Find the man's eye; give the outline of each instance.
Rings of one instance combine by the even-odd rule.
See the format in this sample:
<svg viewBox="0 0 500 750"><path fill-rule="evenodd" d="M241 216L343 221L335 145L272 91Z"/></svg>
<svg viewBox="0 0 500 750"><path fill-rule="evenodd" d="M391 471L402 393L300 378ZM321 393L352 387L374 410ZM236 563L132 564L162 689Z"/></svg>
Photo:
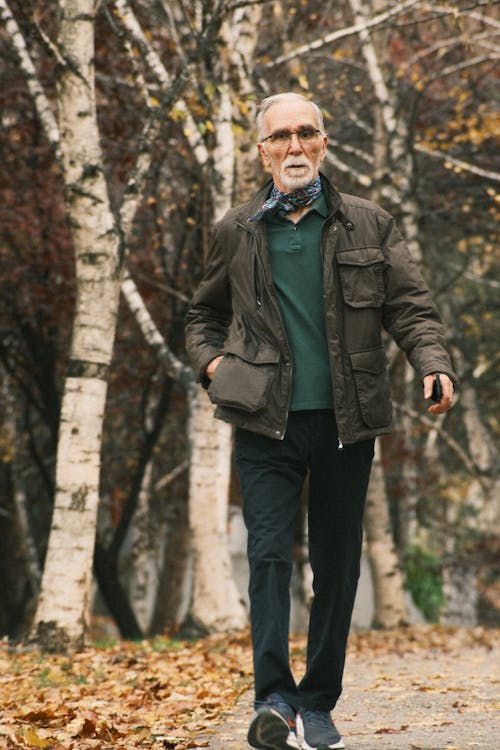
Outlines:
<svg viewBox="0 0 500 750"><path fill-rule="evenodd" d="M316 135L316 131L312 129L308 128L304 128L306 129L302 129L298 132L298 136L300 140L307 140L311 139Z"/></svg>
<svg viewBox="0 0 500 750"><path fill-rule="evenodd" d="M282 131L277 131L277 132L273 134L273 140L280 141L285 141L290 139L290 135L291 135L289 131L284 130Z"/></svg>

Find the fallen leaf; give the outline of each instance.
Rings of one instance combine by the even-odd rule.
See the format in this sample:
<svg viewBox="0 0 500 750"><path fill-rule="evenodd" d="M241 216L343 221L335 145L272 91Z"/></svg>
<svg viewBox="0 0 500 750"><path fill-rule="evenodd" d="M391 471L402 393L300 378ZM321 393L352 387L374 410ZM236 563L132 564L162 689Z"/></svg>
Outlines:
<svg viewBox="0 0 500 750"><path fill-rule="evenodd" d="M43 739L32 729L28 728L24 733L23 738L26 743L31 747L46 748L53 744L51 740Z"/></svg>
<svg viewBox="0 0 500 750"><path fill-rule="evenodd" d="M388 728L384 727L379 729L375 731L375 734L396 734L409 728L407 727L409 726L403 726L399 729L393 728Z"/></svg>

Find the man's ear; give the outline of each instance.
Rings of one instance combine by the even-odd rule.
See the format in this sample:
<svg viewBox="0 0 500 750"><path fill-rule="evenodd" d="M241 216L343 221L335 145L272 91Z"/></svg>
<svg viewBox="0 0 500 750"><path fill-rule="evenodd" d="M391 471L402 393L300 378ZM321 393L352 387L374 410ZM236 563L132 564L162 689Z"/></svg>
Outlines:
<svg viewBox="0 0 500 750"><path fill-rule="evenodd" d="M326 155L328 139L326 135L324 136L323 137L323 141L322 150L320 156L320 160L323 161Z"/></svg>
<svg viewBox="0 0 500 750"><path fill-rule="evenodd" d="M266 171L270 171L271 167L271 163L265 151L264 147L261 143L257 143L257 147L262 161L263 166Z"/></svg>

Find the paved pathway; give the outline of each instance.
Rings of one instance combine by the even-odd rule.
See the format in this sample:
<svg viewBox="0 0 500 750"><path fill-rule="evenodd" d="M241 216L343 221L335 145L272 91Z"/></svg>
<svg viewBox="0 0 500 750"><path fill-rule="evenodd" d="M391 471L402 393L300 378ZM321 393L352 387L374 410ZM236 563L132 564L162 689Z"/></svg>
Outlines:
<svg viewBox="0 0 500 750"><path fill-rule="evenodd" d="M335 721L344 738L347 750L500 750L500 643L493 648L471 647L446 653L442 651L420 650L414 653L394 654L373 657L356 655L348 658L345 672L344 691L334 714ZM246 741L246 731L252 715L252 694L243 694L225 721L207 738L210 750L249 750Z"/></svg>

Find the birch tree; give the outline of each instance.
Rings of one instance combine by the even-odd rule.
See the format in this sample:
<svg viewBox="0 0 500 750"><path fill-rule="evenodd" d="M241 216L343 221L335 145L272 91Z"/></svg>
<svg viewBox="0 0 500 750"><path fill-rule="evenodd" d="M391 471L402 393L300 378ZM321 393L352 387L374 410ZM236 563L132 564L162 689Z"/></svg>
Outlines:
<svg viewBox="0 0 500 750"><path fill-rule="evenodd" d="M230 425L214 422L213 410L203 389L191 383L188 390L189 411L188 438L190 449L189 492L189 517L192 565L187 566L186 575L192 575L190 601L185 618L184 627L199 632L240 628L246 623L246 613L239 597L232 573L227 534L228 510L228 493L231 465L231 449L232 437ZM205 171L213 164L213 181L209 181L213 211L213 220L217 222L232 204L235 163L235 149L232 125L232 101L224 58L218 70L218 94L206 119L215 138L213 153L209 153L200 138L200 131L182 100L176 104L185 121L185 134L196 158L198 168ZM166 74L128 7L122 18L136 39L140 39L159 78L165 83ZM204 18L205 9L202 3L196 3L192 20L198 32L218 35L225 16ZM172 37L178 44L182 34L178 29L186 20L182 8L171 5L168 12ZM212 59L214 48L208 44L208 60ZM228 19L226 33L232 28ZM203 81L203 69L198 74ZM208 33L204 23L210 26Z"/></svg>
<svg viewBox="0 0 500 750"><path fill-rule="evenodd" d="M232 432L230 425L213 419L213 408L202 389L198 388L192 395L190 424L191 460L189 511L193 558L193 586L191 602L185 623L197 632L241 628L248 620L237 590L232 572L228 540L228 505L231 468ZM234 181L236 170L236 147L233 129L233 92L229 85L229 68L233 65L242 74L243 57L236 57L234 42L248 32L248 17L237 11L221 26L221 37L228 51L220 57L218 69L219 76L218 97L212 113L215 139L213 161L217 171L216 179L212 187L213 219L218 222L231 206L234 196ZM244 74L243 83L248 79Z"/></svg>
<svg viewBox="0 0 500 750"><path fill-rule="evenodd" d="M56 490L51 533L46 557L39 601L32 636L47 650L61 650L82 645L89 626L89 609L93 554L99 491L101 434L106 397L107 373L113 350L122 267L123 250L111 210L103 171L96 111L94 73L94 31L95 9L93 0L62 0L59 5L60 21L58 41L64 56L64 65L60 74L57 99L61 151L68 211L75 249L77 298L70 355L61 410L56 475Z"/></svg>
<svg viewBox="0 0 500 750"><path fill-rule="evenodd" d="M197 496L195 491L191 511L195 557L194 610L204 610L206 618L215 618L220 629L224 621L226 627L241 626L247 618L237 596L230 568L226 526L219 521L223 514L212 512L210 517L215 517L215 543L208 533L206 519L197 512ZM174 377L187 385L195 421L198 410L211 423L205 403L206 395L200 392L194 395L192 373L172 355L144 306L131 277L127 275L120 287L147 340L158 352L169 373ZM227 493L230 459L230 429L224 425L225 429L212 430L220 443L214 450L213 465L218 467L215 473L198 464L196 444L204 432L197 429L191 432L193 447L192 477L191 486L214 501L214 492L220 509L227 508ZM231 125L231 102L227 88L221 98L218 111L219 149L216 153L216 161L223 169L213 196L216 210L220 215L229 207L232 191L232 174L234 170L234 146ZM117 2L117 11L131 42L139 46L158 83L167 91L172 82L162 63L149 43L131 8L124 2ZM129 234L135 210L140 200L140 185L148 168L151 150L143 147L130 180L120 212L120 227L123 238ZM190 141L200 168L205 168L208 161L208 152L188 110L180 99L175 106L184 114L186 136ZM38 88L38 110L46 132L58 151L60 137L42 90ZM105 555L109 572L116 567L116 553L123 538L124 525L120 524L113 544ZM211 557L212 585L225 595L210 596L210 584L197 582L209 567L203 561L209 549ZM154 119L146 123L143 142L152 143L160 130ZM20 56L32 87L38 84L28 55ZM197 621L204 627L211 629L211 621L205 622L196 614ZM202 486L197 478L197 472L201 470L204 481ZM22 38L17 29L19 43L17 47L23 51ZM207 592L210 603L208 608L202 601ZM197 525L204 530L201 536L196 531ZM218 612L214 610L213 601L218 601ZM197 549L199 544L205 544L205 549ZM218 570L215 564L216 558L220 561ZM219 553L214 558L214 550Z"/></svg>

